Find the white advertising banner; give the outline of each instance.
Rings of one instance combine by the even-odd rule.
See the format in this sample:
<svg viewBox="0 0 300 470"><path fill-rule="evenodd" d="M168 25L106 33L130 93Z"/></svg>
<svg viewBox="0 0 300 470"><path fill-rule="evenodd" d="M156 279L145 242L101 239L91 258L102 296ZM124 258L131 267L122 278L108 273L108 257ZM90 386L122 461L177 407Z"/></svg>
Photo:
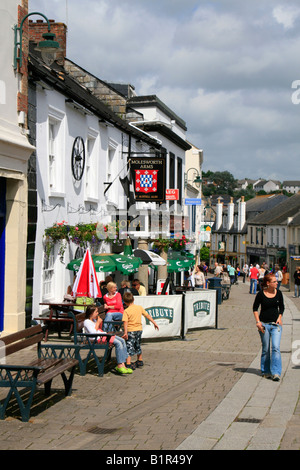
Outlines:
<svg viewBox="0 0 300 470"><path fill-rule="evenodd" d="M150 338L171 337L180 336L181 332L182 302L182 295L153 295L151 296L144 296L134 297L135 304L142 306L155 321L159 327L159 331L156 330L151 322L142 317L143 331L142 338Z"/></svg>
<svg viewBox="0 0 300 470"><path fill-rule="evenodd" d="M216 326L216 310L217 306L216 301L216 290L210 289L200 289L193 291L187 291L185 298L185 330L196 328Z"/></svg>

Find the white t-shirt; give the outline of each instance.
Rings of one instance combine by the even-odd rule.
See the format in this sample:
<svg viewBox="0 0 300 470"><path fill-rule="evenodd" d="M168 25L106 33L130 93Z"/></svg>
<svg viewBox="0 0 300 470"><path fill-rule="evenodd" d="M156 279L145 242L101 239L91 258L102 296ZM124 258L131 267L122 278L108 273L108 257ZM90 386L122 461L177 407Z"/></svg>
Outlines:
<svg viewBox="0 0 300 470"><path fill-rule="evenodd" d="M89 334L94 334L99 333L99 329L98 332L95 327L95 322L89 319L85 319L87 320L84 320L84 333Z"/></svg>

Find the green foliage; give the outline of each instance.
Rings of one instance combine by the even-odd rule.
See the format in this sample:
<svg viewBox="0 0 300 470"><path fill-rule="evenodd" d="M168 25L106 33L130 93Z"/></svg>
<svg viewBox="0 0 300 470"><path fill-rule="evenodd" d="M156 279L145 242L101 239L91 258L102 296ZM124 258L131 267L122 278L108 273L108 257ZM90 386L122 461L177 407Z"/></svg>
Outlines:
<svg viewBox="0 0 300 470"><path fill-rule="evenodd" d="M202 190L204 196L210 196L213 194L228 194L232 196L234 195L234 191L237 185L237 181L232 174L228 171L224 171L220 172L221 171L213 172L210 171L206 172L202 172L202 178L208 180L209 184L203 185Z"/></svg>
<svg viewBox="0 0 300 470"><path fill-rule="evenodd" d="M203 246L200 250L200 259L201 261L205 261L209 262L210 252L209 248L205 246Z"/></svg>

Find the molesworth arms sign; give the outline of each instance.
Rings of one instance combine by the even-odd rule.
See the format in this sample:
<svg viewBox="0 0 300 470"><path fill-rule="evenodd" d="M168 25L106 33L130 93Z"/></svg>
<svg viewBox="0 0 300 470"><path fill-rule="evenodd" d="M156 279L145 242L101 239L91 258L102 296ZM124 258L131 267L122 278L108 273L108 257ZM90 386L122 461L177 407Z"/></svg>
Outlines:
<svg viewBox="0 0 300 470"><path fill-rule="evenodd" d="M143 157L133 157L130 162L131 174L133 180L135 196L136 201L153 202L164 202L166 199L166 162L164 158L159 158L155 157L151 158Z"/></svg>

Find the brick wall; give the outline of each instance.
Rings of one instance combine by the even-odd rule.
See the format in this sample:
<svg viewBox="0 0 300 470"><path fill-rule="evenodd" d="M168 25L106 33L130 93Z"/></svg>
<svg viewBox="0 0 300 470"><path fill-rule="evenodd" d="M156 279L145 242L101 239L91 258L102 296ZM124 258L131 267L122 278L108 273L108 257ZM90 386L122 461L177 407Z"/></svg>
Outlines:
<svg viewBox="0 0 300 470"><path fill-rule="evenodd" d="M63 64L66 56L66 45L67 27L64 23L58 22L53 21L55 20L49 20L51 29L50 28L50 32L55 34L56 36L55 40L59 43L60 50L57 54L57 58L56 59L59 63ZM42 35L48 32L48 25L46 21L41 19L34 21L29 19L29 37L30 41L37 43L43 40Z"/></svg>

